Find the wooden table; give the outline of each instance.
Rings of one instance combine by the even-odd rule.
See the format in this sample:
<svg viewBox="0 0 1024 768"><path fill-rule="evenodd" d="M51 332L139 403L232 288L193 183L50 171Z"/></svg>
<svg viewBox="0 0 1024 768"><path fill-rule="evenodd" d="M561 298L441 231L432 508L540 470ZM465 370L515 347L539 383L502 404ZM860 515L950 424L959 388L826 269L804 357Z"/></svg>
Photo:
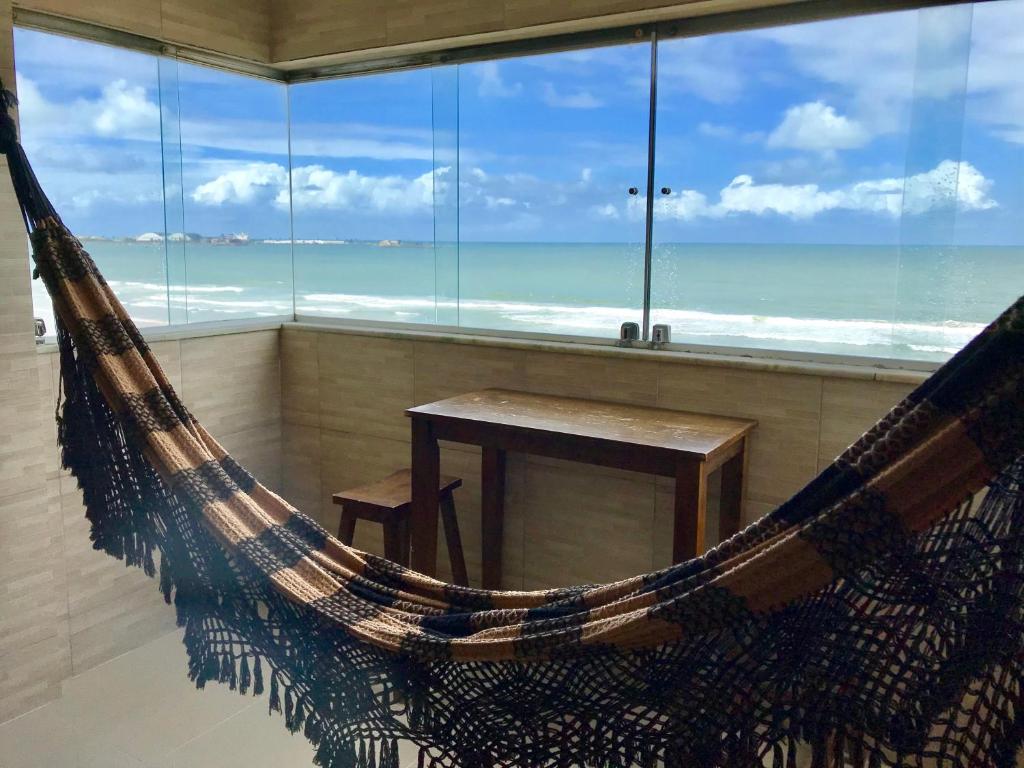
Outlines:
<svg viewBox="0 0 1024 768"><path fill-rule="evenodd" d="M431 576L436 573L439 474L440 470L439 439L482 446L482 582L485 589L500 589L506 451L515 451L671 477L675 477L674 563L705 551L708 474L722 469L720 532L723 538L736 532L740 526L748 436L756 425L755 421L647 407L495 389L486 389L407 409L412 428L411 566Z"/></svg>

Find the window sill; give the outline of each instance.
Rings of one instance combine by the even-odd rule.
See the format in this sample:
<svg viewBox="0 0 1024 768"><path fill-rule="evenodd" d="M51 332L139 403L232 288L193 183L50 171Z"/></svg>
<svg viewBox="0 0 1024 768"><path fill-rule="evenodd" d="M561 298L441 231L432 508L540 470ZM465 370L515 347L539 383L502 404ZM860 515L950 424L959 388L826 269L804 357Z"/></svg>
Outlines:
<svg viewBox="0 0 1024 768"><path fill-rule="evenodd" d="M618 346L614 341L590 338L568 341L564 337L520 336L446 330L437 328L421 329L349 322L328 318L303 318L295 320L288 316L230 321L218 321L143 329L144 338L150 343L282 329L292 329L396 339L413 340L604 357L613 359L644 360L673 364L726 368L916 385L925 380L940 365L910 361L816 356L820 359L793 359L782 352L717 348L713 351L677 348L661 349ZM57 353L55 341L49 340L36 348L39 354Z"/></svg>
<svg viewBox="0 0 1024 768"><path fill-rule="evenodd" d="M152 343L215 336L249 333L267 330L279 330L284 323L291 322L292 316L275 316L227 321L217 321L145 328L140 329L146 341ZM37 352L44 354L55 353L59 350L54 338L48 337L44 344L37 344Z"/></svg>
<svg viewBox="0 0 1024 768"><path fill-rule="evenodd" d="M281 328L385 338L436 342L637 360L649 360L664 363L796 374L916 385L924 381L941 364L916 361L885 360L870 358L847 358L820 355L815 359L795 359L784 357L788 353L762 350L716 349L712 351L674 348L658 349L618 346L614 341L594 339L564 341L565 337L547 338L536 336L493 335L489 333L459 332L440 329L415 329L374 324L353 323L338 319L301 317L295 321L285 322Z"/></svg>

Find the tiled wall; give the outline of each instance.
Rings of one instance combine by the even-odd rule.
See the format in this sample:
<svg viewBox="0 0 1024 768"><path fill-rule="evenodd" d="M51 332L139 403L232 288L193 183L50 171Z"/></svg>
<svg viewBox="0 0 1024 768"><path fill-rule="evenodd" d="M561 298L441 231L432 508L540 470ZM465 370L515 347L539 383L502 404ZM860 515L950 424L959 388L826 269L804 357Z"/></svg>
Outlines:
<svg viewBox="0 0 1024 768"><path fill-rule="evenodd" d="M806 373L715 366L597 354L590 350L572 353L312 330L286 326L282 333L284 496L336 530L340 512L329 500L333 492L380 477L410 462L409 425L402 411L410 406L489 386L756 418L760 424L751 440L746 521L752 521L788 497L911 389L913 384L846 378L814 371ZM673 490L671 480L535 457L510 456L504 555L506 588L534 588L614 579L665 565L670 558ZM466 483L455 495L471 579L479 576L479 451L471 446L442 445L442 471L462 477ZM366 522L357 526L357 546L381 551L379 527ZM448 573L442 538L439 568Z"/></svg>
<svg viewBox="0 0 1024 768"><path fill-rule="evenodd" d="M39 392L41 382L32 330L32 307L24 229L9 180L5 158L0 158L0 721L8 714L23 710L54 695L54 678L71 669L67 639L65 574L61 556L63 546L56 486L46 474L48 435L43 426L43 410ZM14 87L10 0L0 0L0 77L8 87Z"/></svg>
<svg viewBox="0 0 1024 768"><path fill-rule="evenodd" d="M4 444L19 444L25 465L18 478L0 476L0 723L56 696L60 681L133 648L174 627L174 610L165 605L153 579L92 548L80 493L73 478L60 468L53 414L57 388L59 356L36 351L30 332L24 370L18 376L20 398L3 391ZM154 342L151 346L189 408L237 458L274 490L281 488L281 420L279 331L265 331ZM17 277L28 277L22 251ZM6 474L16 465L4 456L2 466ZM34 435L30 452L25 435ZM16 427L13 416L23 414Z"/></svg>
<svg viewBox="0 0 1024 768"><path fill-rule="evenodd" d="M16 0L15 8L48 13L162 40L206 49L257 62L268 62L270 55L270 0L129 0L89 0Z"/></svg>
<svg viewBox="0 0 1024 768"><path fill-rule="evenodd" d="M559 0L384 0L370 4L360 0L272 0L271 56L274 63L327 55L401 47L407 50L429 50L453 45L456 38L461 45L618 26L657 20L788 4L795 0Z"/></svg>

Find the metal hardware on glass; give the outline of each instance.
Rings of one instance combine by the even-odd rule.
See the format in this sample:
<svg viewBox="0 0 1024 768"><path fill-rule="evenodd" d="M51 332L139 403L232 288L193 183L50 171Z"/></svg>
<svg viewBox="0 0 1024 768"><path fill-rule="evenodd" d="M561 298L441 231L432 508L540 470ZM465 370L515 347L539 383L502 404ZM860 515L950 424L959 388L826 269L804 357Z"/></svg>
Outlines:
<svg viewBox="0 0 1024 768"><path fill-rule="evenodd" d="M637 187L630 187L628 190L628 194L633 196L637 195L639 191Z"/></svg>
<svg viewBox="0 0 1024 768"><path fill-rule="evenodd" d="M633 342L639 340L640 334L639 324L635 322L625 322L620 325L619 341L619 345L628 346Z"/></svg>
<svg viewBox="0 0 1024 768"><path fill-rule="evenodd" d="M671 342L671 326L667 324L655 324L652 329L652 344L666 344Z"/></svg>
<svg viewBox="0 0 1024 768"><path fill-rule="evenodd" d="M667 187L662 187L660 191L662 195L670 195L671 193L671 188Z"/></svg>
<svg viewBox="0 0 1024 768"><path fill-rule="evenodd" d="M44 343L44 339L47 330L45 320L41 318L34 318L34 331L36 339L36 343L39 344Z"/></svg>

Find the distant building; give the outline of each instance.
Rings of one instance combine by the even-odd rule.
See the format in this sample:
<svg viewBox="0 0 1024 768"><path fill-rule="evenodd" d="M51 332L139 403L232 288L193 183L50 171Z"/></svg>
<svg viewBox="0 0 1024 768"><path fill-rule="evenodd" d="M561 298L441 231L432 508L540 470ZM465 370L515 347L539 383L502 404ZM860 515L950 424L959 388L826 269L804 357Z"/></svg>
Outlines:
<svg viewBox="0 0 1024 768"><path fill-rule="evenodd" d="M136 238L136 242L147 243L156 243L164 241L164 235L154 232L147 232L140 235Z"/></svg>
<svg viewBox="0 0 1024 768"><path fill-rule="evenodd" d="M240 233L226 234L210 238L209 241L211 244L224 245L246 245L250 243L250 238L248 233Z"/></svg>

